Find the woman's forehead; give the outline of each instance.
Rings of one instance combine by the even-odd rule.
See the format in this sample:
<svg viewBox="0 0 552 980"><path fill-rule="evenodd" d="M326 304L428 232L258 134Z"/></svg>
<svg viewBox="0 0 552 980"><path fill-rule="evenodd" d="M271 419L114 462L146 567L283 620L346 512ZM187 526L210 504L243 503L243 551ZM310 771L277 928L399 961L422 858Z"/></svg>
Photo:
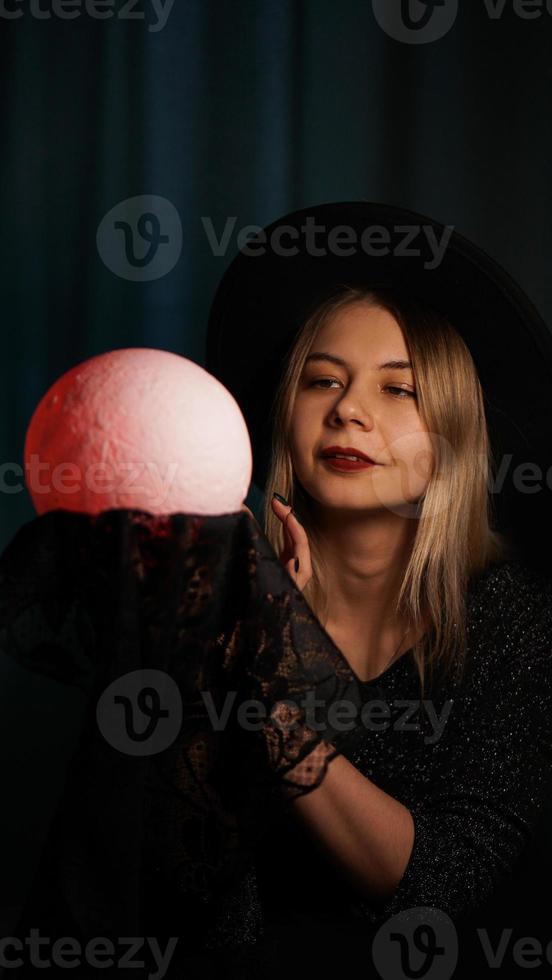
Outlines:
<svg viewBox="0 0 552 980"><path fill-rule="evenodd" d="M336 311L330 320L322 325L311 345L309 355L319 352L329 352L346 360L357 357L364 359L368 356L381 360L403 359L408 357L408 349L400 326L392 314L385 310L372 308Z"/></svg>

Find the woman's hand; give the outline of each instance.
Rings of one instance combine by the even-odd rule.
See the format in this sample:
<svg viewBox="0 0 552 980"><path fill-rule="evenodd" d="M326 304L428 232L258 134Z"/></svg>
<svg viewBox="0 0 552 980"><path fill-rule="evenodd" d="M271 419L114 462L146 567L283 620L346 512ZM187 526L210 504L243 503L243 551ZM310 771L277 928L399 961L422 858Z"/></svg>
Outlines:
<svg viewBox="0 0 552 980"><path fill-rule="evenodd" d="M312 571L308 538L304 528L292 511L291 506L282 504L276 497L272 497L271 503L274 514L282 521L284 537L284 547L279 557L281 562L288 572L290 576L296 583L298 589L302 592L312 575Z"/></svg>

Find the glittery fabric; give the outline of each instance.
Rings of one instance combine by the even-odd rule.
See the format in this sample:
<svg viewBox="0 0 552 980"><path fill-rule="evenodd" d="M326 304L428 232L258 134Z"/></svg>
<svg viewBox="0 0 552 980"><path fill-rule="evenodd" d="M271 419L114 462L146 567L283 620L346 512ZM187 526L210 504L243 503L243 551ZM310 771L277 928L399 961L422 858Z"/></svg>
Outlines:
<svg viewBox="0 0 552 980"><path fill-rule="evenodd" d="M462 683L437 681L420 706L417 671L409 655L400 658L374 682L362 685L364 701L382 700L391 712L380 732L360 725L360 738L342 752L363 774L410 809L416 829L413 850L399 886L388 900L379 904L360 898L310 841L308 832L290 816L277 827L247 874L247 903L222 914L212 934L212 948L231 947L242 976L276 976L292 962L326 977L356 951L368 968L370 940L390 917L408 909L430 906L450 916L459 929L465 974L475 965L482 975L489 964L475 945L476 928L490 923L495 946L504 928L523 922L513 939L536 935L544 948L552 937L545 905L537 933L538 900L534 894L540 865L542 886L546 883L543 852L531 849L538 829L545 841L549 837L552 761L552 593L549 580L515 560L492 566L470 584L468 603L468 637L470 665ZM256 943L249 974L245 952L237 947L239 942ZM506 956L503 975L527 975ZM247 924L242 935L236 924L247 909ZM419 705L414 715L406 702ZM263 965L259 966L260 949L265 951ZM532 909L523 920L523 906ZM447 720L440 731L438 718Z"/></svg>
<svg viewBox="0 0 552 980"><path fill-rule="evenodd" d="M60 784L61 802L37 807L45 825L52 821L19 930L42 924L52 936L145 935L180 937L169 978L272 978L290 969L334 976L355 949L369 961L370 938L393 915L414 907L433 907L461 922L505 896L495 920L501 928L509 923L510 901L518 888L532 889L532 878L521 876L552 788L552 584L515 560L492 567L471 582L468 598L470 665L462 684L438 679L419 705L418 672L406 653L373 683L359 684L344 658L317 621L258 528L244 512L212 518L182 515L156 520L140 512L119 511L96 520L62 511L31 522L16 537L0 560L0 638L5 660L20 672L12 715L6 685L3 706L5 766L24 770L30 787L42 775L41 786ZM413 851L398 889L385 903L370 903L354 891L293 817L292 798L319 786L335 753L341 752L374 783L411 809L416 831ZM175 679L185 707L180 736L165 750L145 759L109 751L95 728L96 700L112 679L137 668L159 668ZM241 698L256 697L269 709L268 720L254 733L234 724L215 734L197 693L208 690L217 698L233 688ZM389 716L379 730L362 723L349 733L332 731L328 707L344 698L359 709L377 699L389 707ZM323 735L310 731L303 715L294 734L272 723L272 711L310 691L322 702ZM57 742L36 709L41 689L49 699L72 691L81 698L59 712ZM12 798L4 808L5 840L25 841L25 806ZM24 877L15 847L15 861L3 865L3 887Z"/></svg>

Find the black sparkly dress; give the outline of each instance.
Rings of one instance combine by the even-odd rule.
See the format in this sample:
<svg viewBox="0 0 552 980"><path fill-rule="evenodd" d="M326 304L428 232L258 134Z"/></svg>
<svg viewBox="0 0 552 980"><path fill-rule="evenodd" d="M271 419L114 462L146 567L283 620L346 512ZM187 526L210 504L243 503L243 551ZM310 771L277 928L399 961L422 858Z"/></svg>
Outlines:
<svg viewBox="0 0 552 980"><path fill-rule="evenodd" d="M32 521L19 531L0 559L0 706L3 774L1 915L2 935L24 939L34 927L47 937L72 937L81 950L98 937L110 937L112 970L82 956L78 977L120 976L123 937L154 937L160 949L173 942L170 959L158 974L172 978L334 976L360 957L364 976L473 976L472 972L526 976L523 958L539 976L551 970L544 951L552 933L542 896L552 865L548 832L552 791L552 583L541 573L513 560L490 566L470 581L468 600L469 667L462 681L436 678L421 700L416 667L408 651L373 682L361 683L281 566L265 536L244 511L212 518L180 514L158 519L139 511L113 511L96 518L59 511ZM355 891L294 817L292 799L319 786L333 757L341 753L374 783L410 809L415 825L414 847L398 889L386 901L371 902ZM353 706L356 722L345 731L330 708L341 699ZM14 978L37 976L27 953L8 972ZM133 954L144 962L132 975L155 976L146 948ZM306 693L317 698L316 731L308 725ZM533 937L532 956L518 947L527 936ZM54 961L47 975L68 975ZM282 724L284 704L295 725Z"/></svg>

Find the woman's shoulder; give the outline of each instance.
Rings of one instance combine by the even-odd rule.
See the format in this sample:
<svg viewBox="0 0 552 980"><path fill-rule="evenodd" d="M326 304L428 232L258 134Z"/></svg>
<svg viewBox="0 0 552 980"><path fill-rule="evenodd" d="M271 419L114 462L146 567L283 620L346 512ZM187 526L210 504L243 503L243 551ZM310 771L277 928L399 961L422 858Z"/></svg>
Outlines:
<svg viewBox="0 0 552 980"><path fill-rule="evenodd" d="M487 588L514 588L552 595L552 566L549 574L517 558L509 558L491 562L483 569L473 574L470 579L470 587L476 586Z"/></svg>
<svg viewBox="0 0 552 980"><path fill-rule="evenodd" d="M518 606L531 607L545 607L552 602L552 568L549 574L515 557L503 560L489 563L486 568L473 574L469 581L469 595L496 600L507 598Z"/></svg>
<svg viewBox="0 0 552 980"><path fill-rule="evenodd" d="M484 642L486 638L493 643L495 651L499 646L506 658L510 652L518 658L525 653L527 657L538 657L542 654L552 660L552 576L516 558L492 563L470 578L468 590L468 629L477 641Z"/></svg>

